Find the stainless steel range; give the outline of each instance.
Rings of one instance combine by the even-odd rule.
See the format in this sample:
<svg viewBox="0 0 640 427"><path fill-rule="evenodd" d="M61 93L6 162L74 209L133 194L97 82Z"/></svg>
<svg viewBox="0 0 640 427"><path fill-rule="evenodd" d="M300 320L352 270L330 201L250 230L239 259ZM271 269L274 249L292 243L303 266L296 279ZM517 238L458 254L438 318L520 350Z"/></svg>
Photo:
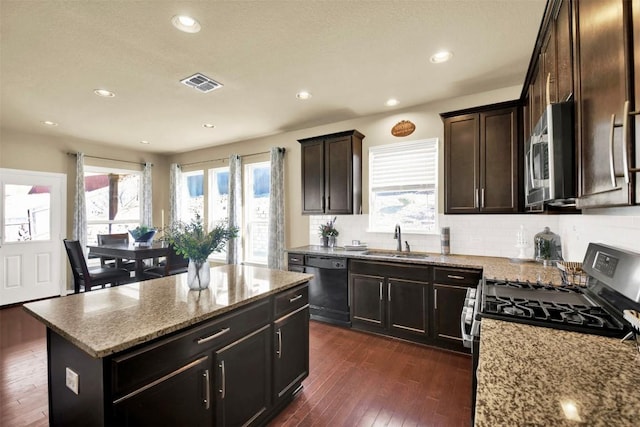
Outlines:
<svg viewBox="0 0 640 427"><path fill-rule="evenodd" d="M461 315L461 325L464 345L472 349L473 367L473 401L475 406L476 375L482 319L489 318L577 332L622 338L630 334L632 330L630 324L624 318L624 310L640 311L640 254L601 244L591 243L588 248L582 266L584 272L588 275L586 287L566 286L555 286L550 284L538 283L486 280L481 281L477 288L468 290L464 309Z"/></svg>

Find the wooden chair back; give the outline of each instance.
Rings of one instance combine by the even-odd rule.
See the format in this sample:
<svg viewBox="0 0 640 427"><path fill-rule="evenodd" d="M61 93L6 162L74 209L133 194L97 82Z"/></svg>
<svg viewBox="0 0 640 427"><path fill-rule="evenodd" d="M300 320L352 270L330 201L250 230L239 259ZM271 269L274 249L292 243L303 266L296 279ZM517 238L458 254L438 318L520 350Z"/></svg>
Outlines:
<svg viewBox="0 0 640 427"><path fill-rule="evenodd" d="M74 292L79 294L81 282L84 285L85 289L90 289L91 285L91 279L82 248L79 241L65 239L63 240L69 260L74 278Z"/></svg>
<svg viewBox="0 0 640 427"><path fill-rule="evenodd" d="M129 244L129 233L117 233L115 234L97 234L97 242L99 246L111 244ZM100 261L101 267L115 266L115 258L111 257L100 257ZM113 264L108 262L113 261Z"/></svg>

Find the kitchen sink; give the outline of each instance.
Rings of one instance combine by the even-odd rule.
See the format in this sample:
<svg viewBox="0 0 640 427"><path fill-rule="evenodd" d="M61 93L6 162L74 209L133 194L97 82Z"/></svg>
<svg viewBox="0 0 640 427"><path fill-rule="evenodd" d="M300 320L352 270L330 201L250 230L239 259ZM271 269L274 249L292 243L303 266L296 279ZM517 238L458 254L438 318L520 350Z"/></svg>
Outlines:
<svg viewBox="0 0 640 427"><path fill-rule="evenodd" d="M363 255L367 255L383 257L387 257L403 259L425 259L429 258L429 255L419 253L388 251L368 250L363 253Z"/></svg>

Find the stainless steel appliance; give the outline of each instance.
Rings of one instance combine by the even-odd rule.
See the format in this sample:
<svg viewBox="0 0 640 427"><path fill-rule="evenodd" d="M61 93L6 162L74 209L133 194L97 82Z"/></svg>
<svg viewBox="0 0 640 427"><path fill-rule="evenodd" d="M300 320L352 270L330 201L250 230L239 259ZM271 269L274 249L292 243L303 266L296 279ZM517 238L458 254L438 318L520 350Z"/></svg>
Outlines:
<svg viewBox="0 0 640 427"><path fill-rule="evenodd" d="M573 106L573 102L548 104L546 110L534 128L527 147L525 157L525 197L527 206L537 205L545 202L558 205L570 205L575 204L576 190L575 156Z"/></svg>
<svg viewBox="0 0 640 427"><path fill-rule="evenodd" d="M464 345L472 350L473 370L473 404L475 408L476 371L478 362L482 318L489 318L577 332L622 338L632 331L629 323L623 319L625 310L640 311L640 254L601 244L590 243L581 268L587 275L587 287L566 286L555 286L550 284L507 281L482 280L476 289L469 289L461 317L461 327Z"/></svg>

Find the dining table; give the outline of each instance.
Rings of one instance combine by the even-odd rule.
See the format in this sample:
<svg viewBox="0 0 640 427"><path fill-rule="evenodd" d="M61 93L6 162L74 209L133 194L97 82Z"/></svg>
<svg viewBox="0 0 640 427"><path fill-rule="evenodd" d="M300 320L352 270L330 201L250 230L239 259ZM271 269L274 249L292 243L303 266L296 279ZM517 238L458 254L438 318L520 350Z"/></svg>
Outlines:
<svg viewBox="0 0 640 427"><path fill-rule="evenodd" d="M166 256L170 250L169 245L165 242L154 242L149 245L137 245L133 243L122 243L98 245L87 245L90 256L105 257L110 257L115 258L118 266L122 259L135 260L135 277L139 280L145 280L144 271L145 265L144 260L149 259L154 259Z"/></svg>

